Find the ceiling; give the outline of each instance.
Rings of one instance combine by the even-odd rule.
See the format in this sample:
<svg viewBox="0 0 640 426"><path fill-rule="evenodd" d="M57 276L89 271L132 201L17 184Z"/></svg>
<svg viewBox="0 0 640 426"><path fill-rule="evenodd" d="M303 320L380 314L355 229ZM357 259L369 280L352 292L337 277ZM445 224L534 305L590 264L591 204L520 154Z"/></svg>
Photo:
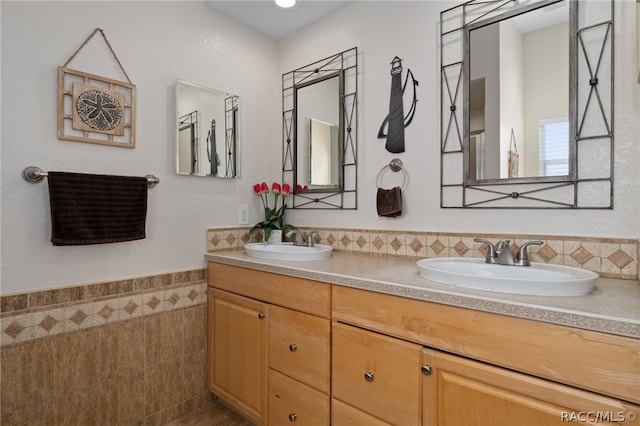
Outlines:
<svg viewBox="0 0 640 426"><path fill-rule="evenodd" d="M536 9L528 13L522 14L514 17L514 21L521 34L525 34L565 22L569 23L569 9L568 2L559 2L542 8Z"/></svg>
<svg viewBox="0 0 640 426"><path fill-rule="evenodd" d="M311 0L297 0L297 4L289 9L282 9L276 6L272 0L237 0L233 1L215 0L208 0L207 5L223 14L236 20L276 40L280 39L328 15L355 2L353 1Z"/></svg>

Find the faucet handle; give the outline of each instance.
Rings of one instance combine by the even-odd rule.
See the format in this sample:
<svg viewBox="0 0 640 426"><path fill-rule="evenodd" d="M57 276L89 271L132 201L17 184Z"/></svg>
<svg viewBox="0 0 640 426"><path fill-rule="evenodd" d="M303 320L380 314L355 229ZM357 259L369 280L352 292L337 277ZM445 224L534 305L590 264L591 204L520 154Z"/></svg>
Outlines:
<svg viewBox="0 0 640 426"><path fill-rule="evenodd" d="M529 241L525 243L519 248L516 260L516 264L519 266L530 266L530 262L526 248L530 245L541 245L545 242L538 240L533 241Z"/></svg>
<svg viewBox="0 0 640 426"><path fill-rule="evenodd" d="M485 239L479 238L475 238L474 240L475 242L487 244L488 248L488 252L486 258L486 263L496 263L497 261L497 257L496 248L493 243Z"/></svg>
<svg viewBox="0 0 640 426"><path fill-rule="evenodd" d="M311 231L307 234L305 239L307 248L308 247L314 247L315 245L315 241L313 237L313 236L318 234L318 231L314 231L316 230L312 231Z"/></svg>

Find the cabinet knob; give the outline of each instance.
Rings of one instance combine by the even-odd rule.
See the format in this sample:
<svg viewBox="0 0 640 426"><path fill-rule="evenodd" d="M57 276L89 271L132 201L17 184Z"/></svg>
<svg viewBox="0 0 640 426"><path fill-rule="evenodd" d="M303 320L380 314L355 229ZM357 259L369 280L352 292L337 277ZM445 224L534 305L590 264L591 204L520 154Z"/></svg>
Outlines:
<svg viewBox="0 0 640 426"><path fill-rule="evenodd" d="M374 379L374 373L370 371L371 372L366 372L364 375L364 379L369 382L373 381Z"/></svg>
<svg viewBox="0 0 640 426"><path fill-rule="evenodd" d="M261 312L259 312L258 315L257 315L259 319L264 319L266 315L265 313Z"/></svg>
<svg viewBox="0 0 640 426"><path fill-rule="evenodd" d="M430 375L432 371L432 367L429 365L423 365L421 368L422 373L425 375Z"/></svg>
<svg viewBox="0 0 640 426"><path fill-rule="evenodd" d="M292 352L296 352L298 347L297 346L296 344L293 344L289 345L289 350Z"/></svg>
<svg viewBox="0 0 640 426"><path fill-rule="evenodd" d="M297 418L297 414L296 413L293 413L289 414L288 418L290 422L295 422Z"/></svg>

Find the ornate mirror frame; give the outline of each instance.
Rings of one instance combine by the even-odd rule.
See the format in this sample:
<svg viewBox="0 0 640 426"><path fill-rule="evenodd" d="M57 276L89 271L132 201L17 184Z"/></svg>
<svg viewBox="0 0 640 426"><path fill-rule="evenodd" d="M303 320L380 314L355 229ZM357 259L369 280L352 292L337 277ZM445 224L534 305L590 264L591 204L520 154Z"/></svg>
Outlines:
<svg viewBox="0 0 640 426"><path fill-rule="evenodd" d="M569 0L570 13L569 56L569 117L570 123L569 176L477 180L469 178L469 163L467 159L470 138L469 123L469 30L558 2L558 0L522 0L516 3L509 0L472 0L441 12L440 26L441 86L441 208L472 208L613 209L614 128L614 69L613 54L614 50L613 29L614 1Z"/></svg>
<svg viewBox="0 0 640 426"><path fill-rule="evenodd" d="M288 208L301 209L357 209L357 53L357 46L286 73L282 77L283 138L282 181L293 183L293 191ZM297 89L337 75L341 77L340 122L340 186L315 189L303 189L297 187L297 147L296 98Z"/></svg>

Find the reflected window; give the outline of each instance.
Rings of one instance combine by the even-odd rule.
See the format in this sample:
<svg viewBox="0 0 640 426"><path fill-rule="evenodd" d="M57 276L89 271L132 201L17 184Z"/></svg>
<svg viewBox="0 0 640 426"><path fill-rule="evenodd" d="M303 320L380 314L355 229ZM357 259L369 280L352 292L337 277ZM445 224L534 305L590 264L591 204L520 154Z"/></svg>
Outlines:
<svg viewBox="0 0 640 426"><path fill-rule="evenodd" d="M569 122L567 117L555 119L543 120L539 120L539 154L540 176L566 176L569 172Z"/></svg>

